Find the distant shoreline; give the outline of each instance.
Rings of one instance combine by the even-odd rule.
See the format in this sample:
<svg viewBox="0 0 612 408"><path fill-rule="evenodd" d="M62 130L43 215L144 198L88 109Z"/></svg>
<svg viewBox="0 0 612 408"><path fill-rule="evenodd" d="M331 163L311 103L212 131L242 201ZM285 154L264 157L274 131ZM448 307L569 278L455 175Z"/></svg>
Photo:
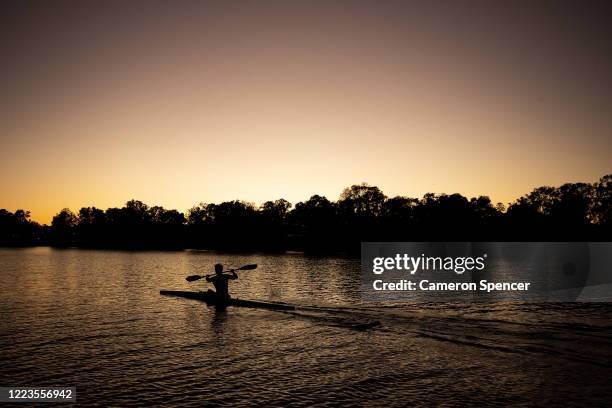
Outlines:
<svg viewBox="0 0 612 408"><path fill-rule="evenodd" d="M399 196L389 198L376 186L361 184L347 187L336 202L315 194L308 200L294 205L283 199L266 202L260 206L239 200L214 204L201 203L183 213L158 206L150 206L138 200L130 200L122 207L103 210L95 207L83 207L76 214L66 207L54 217L50 227L29 220L29 211L18 210L13 213L0 208L0 246L12 247L47 245L55 247L74 247L96 249L131 249L176 250L195 248L229 251L283 252L288 250L312 253L359 253L360 242L402 242L549 241L553 242L576 241L612 241L612 173L593 183L567 183L557 187L540 186L507 206L500 203L493 204L487 196L467 198L460 194L425 194L421 199Z"/></svg>

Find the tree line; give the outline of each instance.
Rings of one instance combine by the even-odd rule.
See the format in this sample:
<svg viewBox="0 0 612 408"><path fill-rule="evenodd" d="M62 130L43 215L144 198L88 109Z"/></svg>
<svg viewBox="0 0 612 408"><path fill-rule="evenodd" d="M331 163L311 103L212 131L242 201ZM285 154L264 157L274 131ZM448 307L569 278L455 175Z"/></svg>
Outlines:
<svg viewBox="0 0 612 408"><path fill-rule="evenodd" d="M302 250L314 252L359 251L359 242L367 241L612 241L612 173L594 183L568 183L558 187L540 187L510 203L507 208L500 203L493 204L487 196L467 198L460 194L425 194L422 198L388 197L377 187L365 184L355 185L345 189L336 202L316 194L294 206L285 199L264 202L261 206L238 200L215 204L201 203L183 213L158 206L149 206L139 200L130 200L121 208L100 209L95 207L83 207L76 213L66 208L54 216L50 226L30 221L30 212L22 210L11 212L0 208L0 246L52 245L59 247L77 246L86 248L163 249L199 248L227 250L258 250L269 251Z"/></svg>

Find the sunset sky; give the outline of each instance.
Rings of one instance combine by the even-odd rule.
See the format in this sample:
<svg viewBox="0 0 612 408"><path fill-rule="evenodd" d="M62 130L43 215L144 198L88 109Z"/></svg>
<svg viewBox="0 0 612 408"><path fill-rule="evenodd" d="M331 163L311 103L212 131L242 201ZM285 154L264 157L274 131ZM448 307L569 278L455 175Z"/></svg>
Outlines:
<svg viewBox="0 0 612 408"><path fill-rule="evenodd" d="M420 197L427 192L490 195L493 200L507 203L537 186L595 180L612 171L612 18L604 2L598 3L458 1L271 1L19 2L0 4L0 208L32 210L32 219L46 223L62 208L122 206L130 198L183 211L197 203L242 199L257 203L282 197L294 203L317 193L336 200L344 187L364 181L378 186L388 195Z"/></svg>

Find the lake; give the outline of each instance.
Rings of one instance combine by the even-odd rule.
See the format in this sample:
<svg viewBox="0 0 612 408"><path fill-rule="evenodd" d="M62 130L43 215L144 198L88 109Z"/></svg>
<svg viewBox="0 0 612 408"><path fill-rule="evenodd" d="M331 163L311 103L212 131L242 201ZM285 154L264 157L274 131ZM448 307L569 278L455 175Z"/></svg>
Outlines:
<svg viewBox="0 0 612 408"><path fill-rule="evenodd" d="M79 406L147 406L164 404L189 407L213 405L309 406L313 405L428 406L444 404L513 405L599 405L612 398L612 307L607 303L560 303L534 304L506 302L471 304L370 302L362 296L359 260L345 257L314 257L298 253L276 254L230 254L205 251L156 252L106 251L44 248L0 249L0 281L3 291L0 301L0 351L2 355L1 386L76 386ZM280 301L319 307L292 312L286 312L231 307L222 312L197 301L159 296L159 289L198 290L207 288L204 282L186 283L186 275L211 273L217 261L232 267L254 262L260 266L255 271L245 271L230 286L233 297ZM360 321L380 320L381 326L358 331Z"/></svg>

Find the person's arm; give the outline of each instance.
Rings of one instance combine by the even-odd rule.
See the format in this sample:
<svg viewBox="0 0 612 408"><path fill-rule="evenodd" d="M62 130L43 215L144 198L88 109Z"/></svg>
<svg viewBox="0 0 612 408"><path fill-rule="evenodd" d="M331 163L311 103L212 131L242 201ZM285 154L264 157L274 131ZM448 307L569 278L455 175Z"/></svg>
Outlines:
<svg viewBox="0 0 612 408"><path fill-rule="evenodd" d="M205 278L207 282L212 282L212 279L210 275L206 275Z"/></svg>
<svg viewBox="0 0 612 408"><path fill-rule="evenodd" d="M232 273L230 277L229 278L233 280L238 279L238 276L235 271L232 271Z"/></svg>

